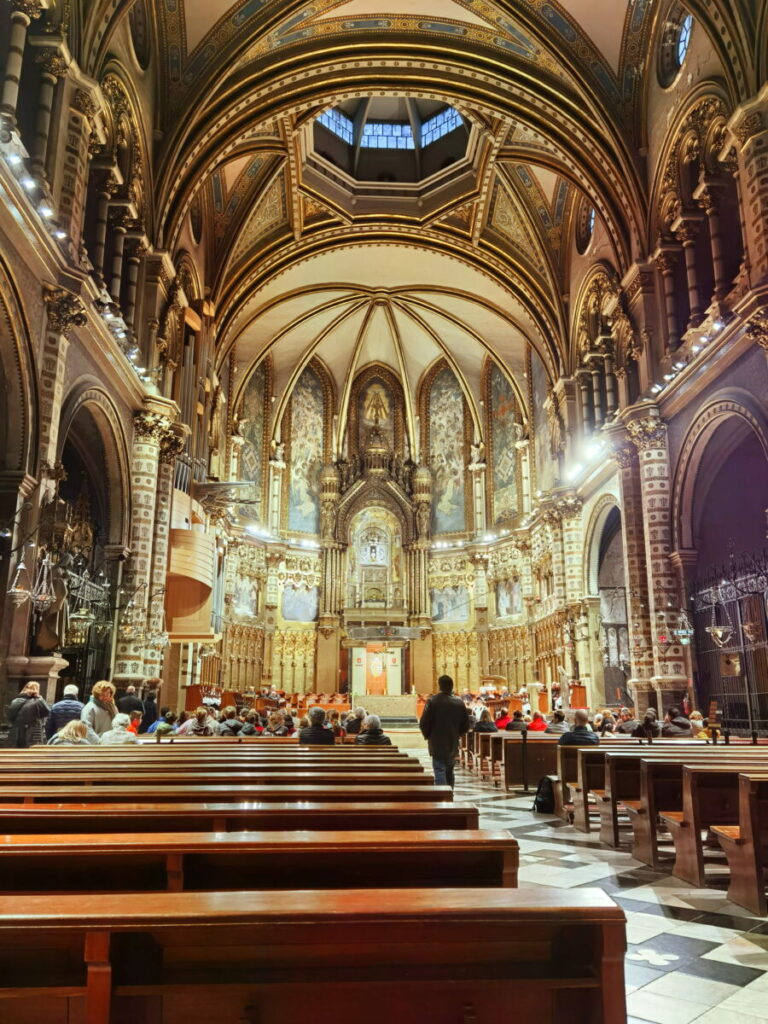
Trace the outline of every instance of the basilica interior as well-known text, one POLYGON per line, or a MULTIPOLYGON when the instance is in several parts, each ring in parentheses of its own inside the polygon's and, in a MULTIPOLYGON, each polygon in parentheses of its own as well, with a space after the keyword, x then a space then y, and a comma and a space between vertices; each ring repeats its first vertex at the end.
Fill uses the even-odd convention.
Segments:
POLYGON ((42 678, 51 699, 70 681, 86 692, 101 677, 125 685, 160 676, 170 705, 192 685, 241 693, 270 685, 282 692, 390 696, 406 717, 445 671, 461 690, 540 694, 593 708, 633 702, 640 709, 680 700, 718 712, 736 731, 768 729, 765 548, 768 499, 768 111, 768 13, 760 2, 496 2, 392 0, 385 16, 371 0, 303 2, 4 0, 0 12, 0 311, 0 576, 5 597, 0 635, 0 677, 5 703, 26 680, 42 678))

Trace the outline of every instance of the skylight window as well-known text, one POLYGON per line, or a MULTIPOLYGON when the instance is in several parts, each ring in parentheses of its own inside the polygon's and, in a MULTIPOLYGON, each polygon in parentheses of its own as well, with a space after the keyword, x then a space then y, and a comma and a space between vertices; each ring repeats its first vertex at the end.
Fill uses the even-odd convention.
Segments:
POLYGON ((367 148, 398 149, 415 149, 411 126, 407 124, 382 122, 383 123, 367 122, 364 126, 360 146, 367 148))
POLYGON ((421 130, 421 144, 423 148, 440 138, 448 134, 463 124, 461 116, 453 107, 447 107, 422 124, 421 130))
POLYGON ((682 66, 686 57, 690 43, 693 24, 693 18, 691 14, 686 14, 680 25, 677 43, 677 58, 678 66, 682 66))
POLYGON ((353 121, 341 112, 331 107, 318 116, 317 120, 327 128, 334 134, 350 145, 352 145, 353 141, 354 130, 353 121))

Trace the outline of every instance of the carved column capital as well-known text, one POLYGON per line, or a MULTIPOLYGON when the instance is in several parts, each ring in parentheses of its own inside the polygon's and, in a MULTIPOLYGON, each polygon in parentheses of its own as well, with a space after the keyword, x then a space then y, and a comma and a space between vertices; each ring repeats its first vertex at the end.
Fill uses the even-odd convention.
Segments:
POLYGON ((768 354, 768 308, 763 308, 756 312, 752 317, 746 326, 746 332, 751 341, 759 346, 768 354))
POLYGON ((614 448, 613 455, 615 461, 619 469, 628 469, 637 464, 637 452, 633 444, 627 443, 623 443, 614 448))
POLYGON ((169 418, 158 413, 142 411, 134 415, 134 432, 137 439, 157 442, 159 444, 168 436, 171 426, 171 422, 169 418))
POLYGON ((35 62, 40 65, 43 71, 55 78, 61 78, 66 76, 69 65, 65 58, 54 48, 40 49, 35 56, 35 62))
POLYGON ((73 327, 83 327, 87 322, 85 307, 79 297, 64 289, 55 287, 45 287, 42 295, 47 307, 47 321, 48 329, 59 334, 67 336, 73 327))
POLYGON ((161 435, 160 443, 160 450, 159 459, 162 464, 172 465, 184 449, 186 441, 185 437, 172 432, 161 435))
POLYGON ((638 451, 643 451, 655 449, 662 449, 666 448, 667 425, 656 417, 649 417, 642 419, 627 422, 627 429, 631 439, 638 451))
POLYGON ((659 270, 664 275, 671 275, 674 271, 677 261, 678 253, 673 249, 669 248, 657 249, 653 257, 654 262, 659 270))
POLYGON ((23 14, 31 20, 36 19, 42 15, 44 10, 42 5, 41 0, 11 0, 11 4, 12 10, 23 14))

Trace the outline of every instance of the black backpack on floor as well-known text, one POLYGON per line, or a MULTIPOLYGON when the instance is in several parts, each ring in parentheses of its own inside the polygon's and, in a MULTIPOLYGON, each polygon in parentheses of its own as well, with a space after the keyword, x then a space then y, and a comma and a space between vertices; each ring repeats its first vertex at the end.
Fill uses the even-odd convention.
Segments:
POLYGON ((555 809, 555 800, 553 784, 549 776, 545 776, 539 781, 532 808, 535 813, 549 814, 553 814, 555 809))

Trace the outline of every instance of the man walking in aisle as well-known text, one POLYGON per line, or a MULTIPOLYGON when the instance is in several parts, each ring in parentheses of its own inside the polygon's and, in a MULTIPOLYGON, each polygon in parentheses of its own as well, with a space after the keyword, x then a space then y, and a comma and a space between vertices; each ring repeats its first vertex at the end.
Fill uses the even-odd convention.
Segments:
POLYGON ((434 771, 436 785, 449 785, 454 788, 454 765, 459 751, 459 738, 469 730, 469 717, 467 709, 463 701, 452 694, 453 680, 449 675, 441 675, 438 680, 439 692, 427 700, 420 721, 420 728, 423 735, 427 740, 434 771))

